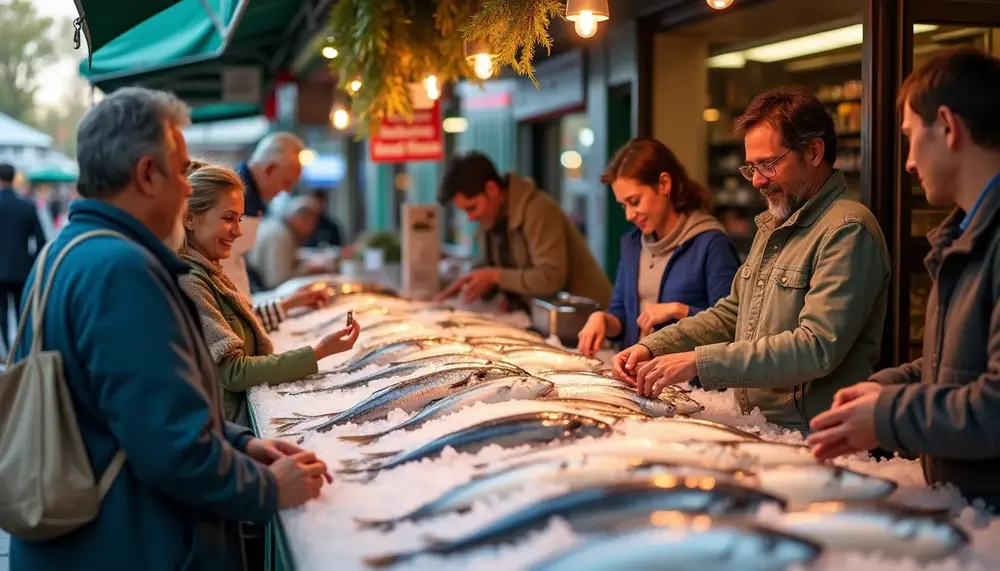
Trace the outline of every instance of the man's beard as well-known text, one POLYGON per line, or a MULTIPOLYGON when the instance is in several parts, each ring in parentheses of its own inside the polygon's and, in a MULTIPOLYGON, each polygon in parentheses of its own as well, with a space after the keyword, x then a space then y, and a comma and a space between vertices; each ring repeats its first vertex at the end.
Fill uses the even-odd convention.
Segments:
POLYGON ((769 212, 779 223, 783 223, 790 218, 792 214, 802 207, 807 200, 805 196, 805 186, 801 185, 794 189, 787 191, 776 185, 773 185, 761 191, 767 202, 769 212))
POLYGON ((184 246, 186 238, 186 230, 184 226, 185 211, 182 209, 181 213, 179 214, 169 235, 163 241, 172 252, 179 252, 184 246))

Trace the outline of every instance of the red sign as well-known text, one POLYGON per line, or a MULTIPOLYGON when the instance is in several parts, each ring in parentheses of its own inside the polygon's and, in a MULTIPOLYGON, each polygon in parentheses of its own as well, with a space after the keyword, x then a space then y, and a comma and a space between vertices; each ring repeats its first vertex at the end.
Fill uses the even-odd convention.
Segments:
POLYGON ((440 103, 438 99, 429 107, 421 109, 414 108, 412 121, 407 121, 404 117, 396 116, 384 119, 377 135, 370 139, 370 160, 374 162, 395 163, 418 161, 438 161, 444 159, 444 142, 440 103))

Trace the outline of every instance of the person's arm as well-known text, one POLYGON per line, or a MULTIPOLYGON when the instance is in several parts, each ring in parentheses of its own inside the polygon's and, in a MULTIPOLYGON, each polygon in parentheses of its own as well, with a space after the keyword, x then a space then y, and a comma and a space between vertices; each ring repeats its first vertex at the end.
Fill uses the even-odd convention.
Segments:
MULTIPOLYGON (((727 296, 732 290, 733 283, 736 273, 740 266, 740 260, 734 245, 727 235, 720 232, 712 238, 706 250, 706 261, 704 267, 704 276, 706 289, 710 306, 727 296)), ((688 305, 688 316, 692 316, 702 312, 707 308, 688 305)))
POLYGON ((137 478, 175 500, 228 519, 266 523, 275 515, 278 505, 278 484, 268 469, 236 450, 223 434, 213 429, 210 397, 199 388, 205 382, 183 329, 183 308, 174 302, 162 278, 157 276, 146 260, 127 245, 99 238, 79 248, 99 252, 105 263, 88 265, 74 290, 70 323, 88 372, 89 390, 95 395, 99 412, 128 458, 127 465, 137 478))
POLYGON ((826 376, 836 369, 853 346, 872 312, 889 279, 888 261, 880 243, 860 221, 848 221, 827 233, 820 245, 796 329, 755 339, 697 347, 695 351, 699 378, 706 389, 729 387, 748 387, 759 388, 786 387, 826 376))
POLYGON ((884 386, 891 385, 902 385, 920 383, 923 366, 923 357, 921 357, 911 362, 902 364, 896 367, 884 369, 873 374, 869 379, 884 386))
POLYGON ((621 341, 625 335, 625 278, 625 270, 624 263, 620 261, 617 269, 611 301, 606 312, 605 322, 607 326, 607 338, 611 341, 621 341))
POLYGON ((539 203, 526 212, 524 222, 524 232, 532 267, 523 269, 501 268, 498 284, 501 289, 518 294, 532 296, 551 296, 560 292, 566 285, 569 270, 566 237, 558 225, 553 222, 557 216, 565 215, 549 202, 535 201, 539 203))

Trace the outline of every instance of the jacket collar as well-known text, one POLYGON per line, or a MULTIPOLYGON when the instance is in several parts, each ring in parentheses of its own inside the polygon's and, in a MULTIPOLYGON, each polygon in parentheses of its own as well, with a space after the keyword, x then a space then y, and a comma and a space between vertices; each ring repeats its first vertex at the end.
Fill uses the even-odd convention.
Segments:
POLYGON ((189 267, 144 225, 137 219, 127 212, 109 203, 94 199, 82 198, 72 202, 69 207, 69 218, 70 224, 81 224, 94 225, 119 232, 130 238, 151 252, 164 267, 173 274, 183 274, 189 272, 189 267))
POLYGON ((537 191, 535 184, 529 180, 512 173, 507 175, 508 179, 507 190, 507 201, 506 208, 507 212, 508 228, 515 228, 519 227, 523 224, 528 202, 537 191))
POLYGON ((241 179, 244 185, 244 201, 245 215, 252 217, 262 217, 266 211, 266 205, 261 198, 251 169, 247 162, 241 162, 236 166, 235 171, 241 179))
MULTIPOLYGON (((783 227, 788 226, 809 227, 821 216, 834 201, 838 199, 847 188, 846 178, 841 170, 835 169, 831 177, 818 192, 796 211, 783 223, 776 227, 783 227)), ((770 231, 775 228, 775 219, 768 210, 754 218, 759 227, 767 227, 770 231)))
POLYGON ((5 186, 0 186, 0 197, 8 197, 6 198, 17 197, 13 187, 5 186))
POLYGON ((996 180, 986 189, 979 207, 975 211, 969 225, 964 232, 960 227, 966 214, 959 208, 954 209, 939 226, 930 231, 926 236, 932 249, 925 259, 925 265, 932 275, 936 274, 945 255, 949 253, 969 253, 983 240, 988 238, 988 233, 995 225, 995 220, 1000 212, 1000 180, 996 180))

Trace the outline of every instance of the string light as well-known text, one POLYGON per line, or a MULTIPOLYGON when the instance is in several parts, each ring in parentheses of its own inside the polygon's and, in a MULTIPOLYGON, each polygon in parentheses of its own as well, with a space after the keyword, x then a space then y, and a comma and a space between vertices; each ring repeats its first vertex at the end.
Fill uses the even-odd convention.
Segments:
POLYGON ((331 46, 328 46, 323 48, 321 52, 324 57, 328 59, 334 59, 338 57, 339 53, 337 49, 331 46))
POLYGON ((349 84, 348 88, 348 92, 353 95, 359 91, 362 85, 361 79, 355 79, 349 84))
POLYGON ((343 130, 349 127, 350 123, 350 115, 344 107, 338 106, 333 111, 330 116, 331 122, 334 127, 339 130, 343 130))
POLYGON ((488 43, 482 40, 477 40, 465 43, 465 52, 467 61, 473 66, 473 70, 477 78, 484 80, 488 79, 494 75, 495 67, 495 57, 488 43))
POLYGON ((424 84, 428 97, 432 100, 437 100, 442 95, 438 83, 438 78, 434 75, 430 75, 424 80, 424 84))
POLYGON ((725 9, 729 7, 733 4, 734 0, 706 0, 708 5, 712 8, 717 10, 721 10, 725 9))
POLYGON ((566 9, 566 20, 574 22, 574 28, 576 32, 580 37, 587 38, 593 37, 597 31, 599 22, 607 21, 610 16, 607 0, 567 0, 566 9))

